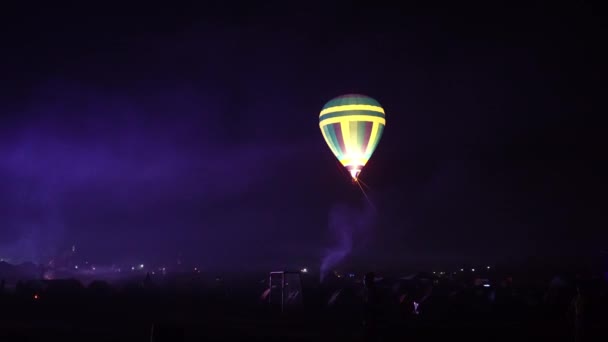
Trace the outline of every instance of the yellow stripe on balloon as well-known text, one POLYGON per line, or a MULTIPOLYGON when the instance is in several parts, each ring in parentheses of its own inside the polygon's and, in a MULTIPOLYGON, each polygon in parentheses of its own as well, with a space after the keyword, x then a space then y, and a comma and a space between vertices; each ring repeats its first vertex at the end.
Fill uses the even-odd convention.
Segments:
POLYGON ((371 149, 374 148, 375 144, 375 141, 378 133, 379 127, 379 123, 375 122, 373 124, 370 136, 366 150, 365 154, 368 155, 372 152, 371 149))
POLYGON ((362 121, 373 122, 374 125, 379 124, 386 125, 386 119, 382 117, 371 116, 367 115, 352 115, 350 116, 345 116, 329 118, 320 122, 320 126, 321 128, 329 124, 346 122, 353 121, 362 121))
POLYGON ((350 120, 345 120, 340 122, 341 131, 342 133, 342 137, 345 149, 344 154, 348 155, 349 154, 354 152, 353 149, 350 131, 350 120))
POLYGON ((358 165, 365 166, 369 159, 367 158, 362 157, 358 158, 344 158, 339 160, 341 164, 345 166, 350 165, 358 165))
POLYGON ((362 150, 361 152, 362 147, 360 146, 359 139, 359 134, 358 123, 355 121, 350 121, 348 124, 350 131, 350 138, 352 146, 351 147, 350 152, 351 154, 355 153, 359 155, 361 155, 362 150))
POLYGON ((382 107, 370 105, 340 105, 342 106, 337 106, 326 108, 321 111, 319 116, 323 116, 322 115, 336 112, 347 111, 365 110, 377 112, 384 114, 386 114, 385 113, 382 107))

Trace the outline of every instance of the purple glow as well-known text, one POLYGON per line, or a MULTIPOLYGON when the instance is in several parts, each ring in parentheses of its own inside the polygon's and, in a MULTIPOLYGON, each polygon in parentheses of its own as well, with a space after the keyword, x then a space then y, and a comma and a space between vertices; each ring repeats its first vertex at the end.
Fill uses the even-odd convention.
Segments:
MULTIPOLYGON (((226 225, 241 226, 242 222, 227 223, 221 212, 203 216, 201 212, 220 204, 223 211, 234 210, 235 205, 252 194, 263 192, 268 179, 285 173, 282 166, 301 159, 306 144, 296 142, 288 144, 261 140, 238 142, 229 135, 234 126, 222 127, 221 99, 183 89, 178 90, 156 89, 154 97, 124 96, 101 91, 78 84, 53 83, 35 90, 27 106, 18 114, 29 119, 10 128, 2 127, 0 146, 0 215, 3 220, 0 235, 0 255, 16 263, 29 261, 45 263, 53 256, 78 244, 78 253, 99 256, 109 262, 135 260, 152 255, 159 249, 170 255, 179 246, 189 251, 194 249, 181 240, 194 244, 198 239, 212 248, 222 245, 236 248, 251 238, 246 234, 222 233, 226 225)), ((204 257, 216 255, 214 250, 204 257)))

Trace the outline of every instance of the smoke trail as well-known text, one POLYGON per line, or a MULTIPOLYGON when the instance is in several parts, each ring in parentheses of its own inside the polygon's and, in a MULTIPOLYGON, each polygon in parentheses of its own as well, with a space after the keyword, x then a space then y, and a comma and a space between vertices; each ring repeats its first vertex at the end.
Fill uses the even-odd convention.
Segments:
POLYGON ((320 281, 322 282, 330 270, 344 260, 352 251, 355 244, 356 240, 365 236, 364 234, 370 230, 373 222, 374 214, 373 208, 368 205, 365 206, 363 210, 344 204, 338 204, 331 209, 329 215, 329 229, 335 240, 335 245, 327 250, 321 262, 320 271, 320 281))

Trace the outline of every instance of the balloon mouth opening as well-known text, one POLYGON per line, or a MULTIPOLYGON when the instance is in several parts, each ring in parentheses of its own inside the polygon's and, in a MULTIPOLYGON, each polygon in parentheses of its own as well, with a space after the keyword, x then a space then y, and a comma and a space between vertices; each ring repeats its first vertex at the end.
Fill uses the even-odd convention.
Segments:
POLYGON ((349 172, 351 176, 353 181, 356 182, 358 181, 358 178, 361 171, 361 169, 357 167, 353 167, 355 168, 349 168, 349 172))

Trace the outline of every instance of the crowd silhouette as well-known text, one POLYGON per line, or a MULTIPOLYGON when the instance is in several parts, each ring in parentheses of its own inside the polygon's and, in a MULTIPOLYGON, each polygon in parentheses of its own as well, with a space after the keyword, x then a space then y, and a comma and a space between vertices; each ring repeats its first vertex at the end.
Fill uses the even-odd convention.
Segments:
POLYGON ((140 278, 113 284, 99 280, 84 284, 75 279, 53 280, 21 280, 9 287, 4 279, 0 283, 0 341, 62 337, 63 340, 151 340, 157 341, 222 340, 230 337, 254 340, 273 337, 301 340, 328 340, 337 338, 356 341, 417 340, 424 341, 451 339, 510 341, 514 340, 581 341, 608 341, 607 281, 599 276, 556 276, 541 280, 530 277, 495 276, 491 281, 453 277, 437 277, 422 273, 406 277, 380 277, 372 271, 361 276, 328 278, 322 285, 306 277, 302 292, 305 300, 293 311, 276 313, 268 303, 268 283, 242 278, 226 281, 222 278, 186 275, 158 278, 148 274, 140 278))

